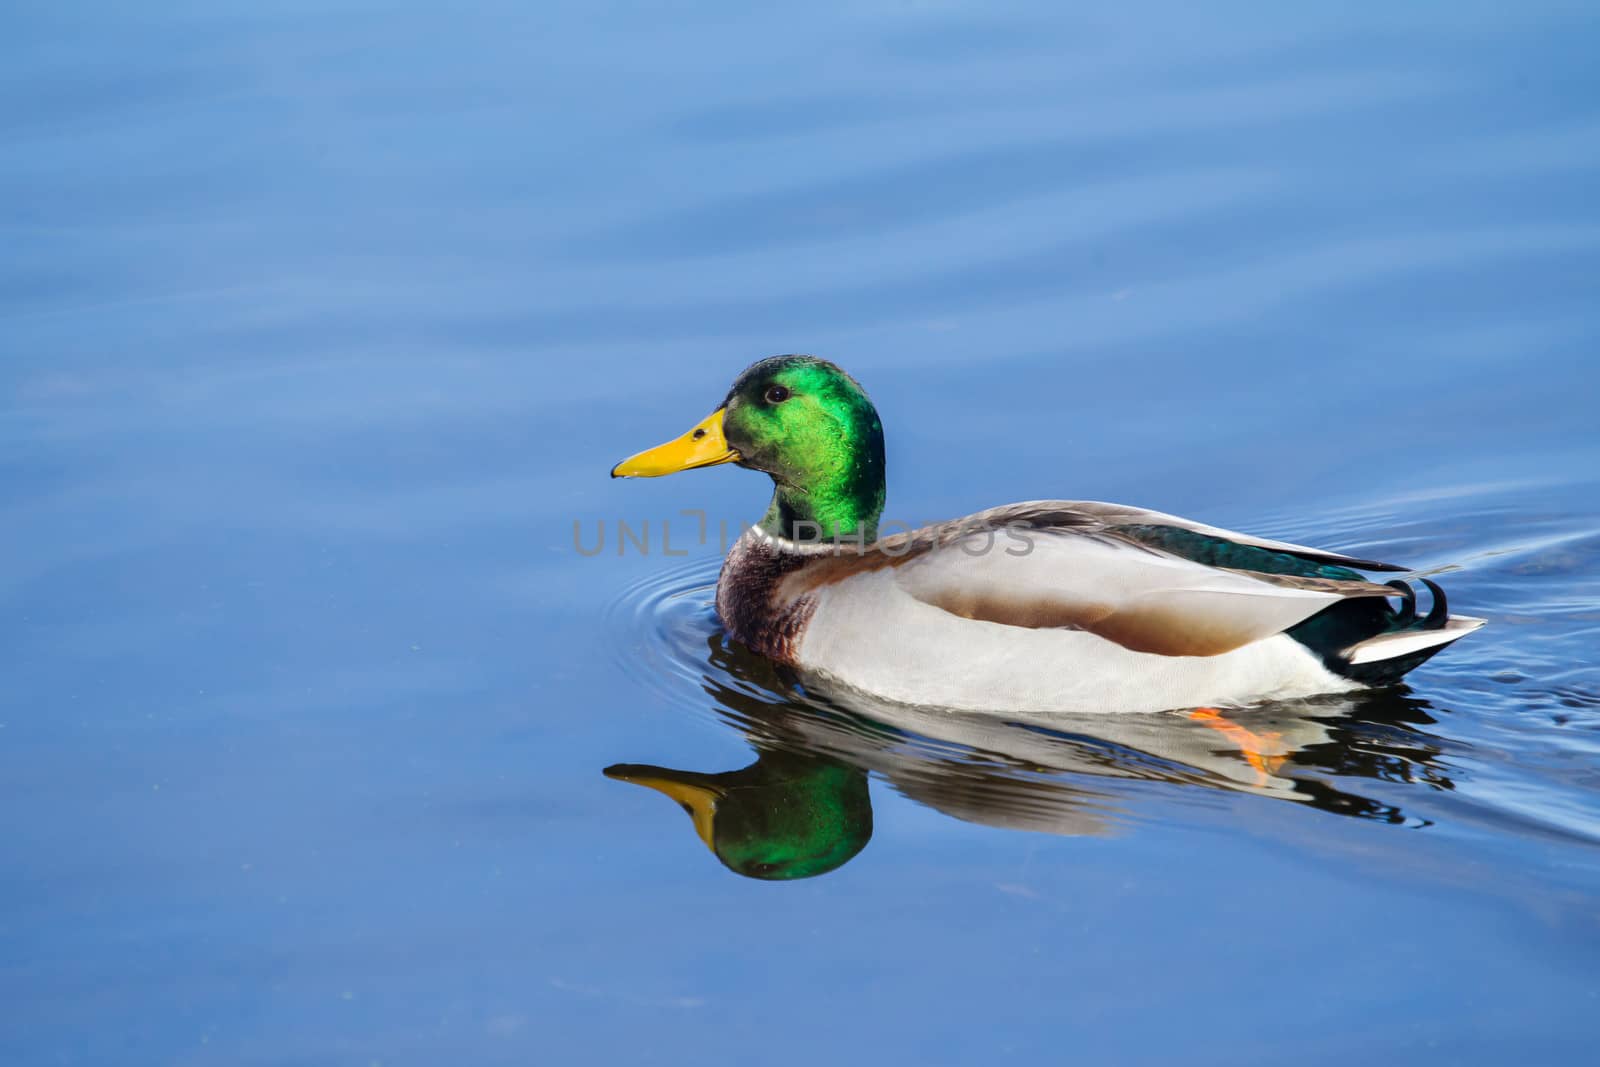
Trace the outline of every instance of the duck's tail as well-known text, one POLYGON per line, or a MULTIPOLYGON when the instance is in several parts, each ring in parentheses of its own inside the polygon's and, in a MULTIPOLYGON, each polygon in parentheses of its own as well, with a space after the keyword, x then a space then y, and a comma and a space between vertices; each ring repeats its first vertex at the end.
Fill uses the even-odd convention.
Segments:
POLYGON ((1354 599, 1335 604, 1286 632, 1322 658, 1329 670, 1366 685, 1390 685, 1449 644, 1486 624, 1483 618, 1450 614, 1444 590, 1427 578, 1419 579, 1432 595, 1431 609, 1422 617, 1416 613, 1416 592, 1406 581, 1389 581, 1402 599, 1398 609, 1379 598, 1354 599))

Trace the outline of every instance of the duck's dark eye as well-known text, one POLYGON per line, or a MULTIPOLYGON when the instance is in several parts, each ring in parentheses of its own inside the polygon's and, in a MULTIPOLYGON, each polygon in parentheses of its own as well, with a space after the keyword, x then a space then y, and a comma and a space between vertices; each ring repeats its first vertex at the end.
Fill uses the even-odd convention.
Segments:
POLYGON ((788 399, 791 394, 789 389, 781 385, 772 385, 765 391, 765 400, 771 404, 778 404, 788 399))

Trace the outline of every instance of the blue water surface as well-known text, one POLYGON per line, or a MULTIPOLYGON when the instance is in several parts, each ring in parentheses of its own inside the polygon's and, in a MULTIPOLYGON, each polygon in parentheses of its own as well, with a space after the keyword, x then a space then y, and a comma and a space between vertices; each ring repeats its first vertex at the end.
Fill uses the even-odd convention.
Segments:
POLYGON ((926 0, 810 4, 89 2, 0 13, 0 650, 0 1063, 30 1064, 1097 1063, 1587 1062, 1600 1036, 1600 69, 1600 15, 1585 3, 1080 5, 926 0), (709 604, 720 529, 760 516, 766 481, 730 467, 646 483, 608 480, 612 462, 692 426, 751 359, 796 350, 837 359, 871 391, 888 433, 891 517, 916 523, 1040 496, 1122 501, 1419 567, 1488 624, 1384 694, 1269 711, 1246 727, 1278 745, 1259 767, 1224 732, 1183 716, 1113 725, 834 715, 787 694, 723 638, 709 604), (872 835, 853 860, 805 881, 745 879, 718 862, 667 799, 601 775, 619 761, 720 772, 768 764, 840 767, 870 781, 872 835))

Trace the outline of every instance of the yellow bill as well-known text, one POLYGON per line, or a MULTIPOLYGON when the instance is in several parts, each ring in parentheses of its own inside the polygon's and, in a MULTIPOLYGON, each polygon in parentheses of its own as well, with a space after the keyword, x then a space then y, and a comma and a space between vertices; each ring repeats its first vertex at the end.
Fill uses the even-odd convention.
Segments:
POLYGON ((733 462, 740 458, 738 453, 728 446, 723 429, 724 409, 719 408, 685 434, 673 440, 629 457, 616 465, 611 472, 611 477, 656 477, 691 469, 733 462))

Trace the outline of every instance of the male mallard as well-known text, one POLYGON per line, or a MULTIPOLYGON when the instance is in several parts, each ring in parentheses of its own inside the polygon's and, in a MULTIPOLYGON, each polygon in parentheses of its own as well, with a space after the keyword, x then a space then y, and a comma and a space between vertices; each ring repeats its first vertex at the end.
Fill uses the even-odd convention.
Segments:
POLYGON ((612 477, 652 477, 729 462, 768 473, 776 487, 766 516, 734 543, 718 578, 716 609, 732 636, 825 691, 854 690, 896 703, 969 710, 1122 712, 1255 703, 1391 683, 1484 620, 1448 614, 1443 591, 1425 578, 1433 608, 1420 618, 1408 584, 1368 582, 1356 570, 1403 571, 1401 567, 1246 535, 1139 508, 1094 502, 1036 501, 1004 506, 958 520, 878 538, 877 527, 885 499, 884 447, 879 415, 859 384, 833 363, 792 354, 757 361, 737 378, 720 407, 682 437, 622 461, 612 477))

